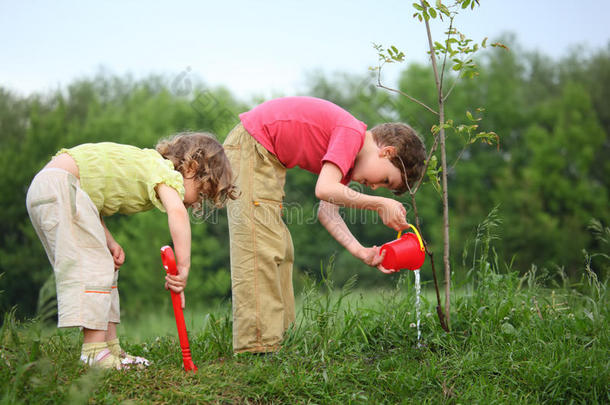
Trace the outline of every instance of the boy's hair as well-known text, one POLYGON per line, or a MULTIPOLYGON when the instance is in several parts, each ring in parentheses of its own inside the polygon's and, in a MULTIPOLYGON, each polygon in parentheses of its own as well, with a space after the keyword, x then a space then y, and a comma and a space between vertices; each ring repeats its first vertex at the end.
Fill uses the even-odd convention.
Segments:
POLYGON ((385 123, 376 126, 370 130, 374 140, 379 147, 388 146, 393 146, 396 150, 396 154, 390 158, 391 163, 399 169, 403 178, 403 184, 397 189, 392 192, 397 195, 401 195, 408 189, 407 182, 411 188, 422 175, 426 156, 426 152, 424 144, 414 129, 408 125, 403 123, 385 123))
POLYGON ((207 183, 205 198, 212 202, 216 207, 222 207, 227 199, 237 199, 236 187, 233 183, 233 175, 230 163, 221 144, 211 134, 203 133, 183 132, 159 141, 155 148, 163 157, 172 161, 176 170, 180 171, 184 175, 189 170, 195 170, 195 177, 203 187, 207 183))

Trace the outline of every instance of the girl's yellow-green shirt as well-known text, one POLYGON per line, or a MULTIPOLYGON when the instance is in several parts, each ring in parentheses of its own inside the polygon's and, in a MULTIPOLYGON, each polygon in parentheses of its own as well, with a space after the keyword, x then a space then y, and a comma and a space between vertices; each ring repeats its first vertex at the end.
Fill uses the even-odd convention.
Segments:
POLYGON ((69 149, 62 149, 56 154, 67 153, 75 160, 79 170, 80 186, 90 197, 101 215, 108 216, 118 212, 124 214, 130 214, 148 210, 155 206, 163 212, 164 208, 156 193, 155 188, 158 184, 163 183, 175 189, 183 200, 185 192, 182 175, 174 169, 173 163, 169 160, 163 158, 157 151, 150 149, 142 149, 132 146, 108 142, 83 144, 69 149))

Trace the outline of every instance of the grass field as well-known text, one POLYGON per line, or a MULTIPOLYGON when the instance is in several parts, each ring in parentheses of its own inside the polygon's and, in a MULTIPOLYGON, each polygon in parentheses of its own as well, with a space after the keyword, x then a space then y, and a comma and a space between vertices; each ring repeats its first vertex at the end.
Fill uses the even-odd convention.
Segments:
MULTIPOLYGON (((0 331, 0 404, 88 403, 113 404, 147 403, 342 404, 451 403, 585 404, 610 403, 610 347, 608 313, 607 278, 599 279, 586 252, 581 278, 568 281, 560 267, 553 272, 540 271, 534 266, 522 276, 505 264, 500 265, 490 243, 494 235, 482 231, 470 268, 459 269, 467 277, 462 284, 453 286, 451 332, 445 332, 438 323, 433 296, 427 289, 422 302, 421 342, 417 340, 413 273, 403 271, 394 289, 383 291, 357 291, 353 278, 339 290, 332 286, 332 265, 322 268, 322 282, 308 282, 298 299, 297 321, 287 333, 281 351, 269 356, 232 354, 230 304, 207 309, 188 306, 185 314, 194 361, 199 372, 186 374, 182 369, 182 360, 169 301, 133 319, 124 319, 125 327, 120 329, 124 349, 153 361, 146 370, 100 371, 79 364, 81 338, 78 330, 57 330, 47 323, 54 304, 42 305, 37 319, 19 323, 11 312, 5 314, 0 331)), ((52 295, 51 287, 45 286, 39 296, 52 295)), ((607 268, 608 254, 597 255, 607 268)))
POLYGON ((593 273, 586 273, 581 282, 544 289, 533 271, 521 279, 514 273, 499 273, 489 266, 455 296, 451 334, 440 329, 432 303, 424 298, 422 313, 422 345, 417 345, 412 274, 405 272, 394 290, 372 294, 346 289, 337 292, 328 284, 311 284, 301 295, 297 323, 288 333, 283 350, 272 356, 232 355, 229 306, 220 307, 211 312, 187 311, 187 319, 194 360, 200 370, 195 374, 184 374, 171 312, 144 315, 124 330, 123 344, 128 351, 148 358, 154 362, 148 369, 140 371, 102 372, 78 364, 80 337, 78 331, 62 331, 45 327, 40 320, 18 323, 10 313, 5 316, 0 336, 2 348, 0 359, 1 403, 348 403, 609 403, 610 379, 606 284, 599 282, 593 273))
MULTIPOLYGON (((141 314, 123 317, 122 323, 119 327, 119 334, 130 341, 139 342, 165 336, 176 336, 176 326, 170 299, 168 293, 168 300, 161 305, 157 310, 145 312, 141 314)), ((205 329, 211 315, 217 318, 230 316, 231 310, 229 301, 211 308, 191 303, 185 308, 184 313, 187 331, 200 331, 205 329)), ((342 305, 381 310, 383 306, 383 298, 394 293, 390 290, 379 289, 377 290, 353 290, 342 299, 342 305)), ((435 292, 431 289, 423 289, 422 294, 422 299, 431 302, 435 301, 435 292)), ((303 296, 296 296, 296 303, 297 312, 303 312, 303 296)), ((341 296, 341 291, 331 291, 330 300, 337 299, 341 296)), ((44 332, 48 334, 55 333, 55 328, 52 324, 44 332)), ((413 308, 409 313, 415 321, 415 312, 413 308)), ((415 290, 410 291, 404 291, 404 294, 413 294, 415 290)), ((456 295, 463 294, 459 290, 456 295)), ((430 311, 426 315, 431 316, 430 311)))

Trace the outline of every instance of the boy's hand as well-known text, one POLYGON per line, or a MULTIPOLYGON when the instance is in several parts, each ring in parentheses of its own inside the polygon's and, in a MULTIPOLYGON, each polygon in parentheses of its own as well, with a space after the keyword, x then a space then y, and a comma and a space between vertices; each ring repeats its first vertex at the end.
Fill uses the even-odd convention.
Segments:
MULTIPOLYGON (((393 269, 388 269, 384 268, 380 263, 377 267, 377 269, 386 274, 391 274, 399 271, 401 270, 393 269)), ((384 252, 385 254, 385 251, 384 252)))
POLYGON ((107 245, 109 250, 112 255, 114 262, 115 270, 118 270, 120 267, 124 262, 125 258, 125 254, 123 249, 116 241, 112 240, 108 241, 107 245))
POLYGON ((377 211, 384 224, 396 231, 400 231, 405 229, 409 226, 406 220, 406 210, 403 205, 403 204, 398 201, 388 198, 382 198, 380 206, 377 211))
POLYGON ((386 254, 385 250, 380 256, 379 252, 380 248, 376 246, 372 246, 374 247, 368 248, 362 247, 358 255, 359 258, 366 264, 372 267, 376 267, 380 266, 386 254))

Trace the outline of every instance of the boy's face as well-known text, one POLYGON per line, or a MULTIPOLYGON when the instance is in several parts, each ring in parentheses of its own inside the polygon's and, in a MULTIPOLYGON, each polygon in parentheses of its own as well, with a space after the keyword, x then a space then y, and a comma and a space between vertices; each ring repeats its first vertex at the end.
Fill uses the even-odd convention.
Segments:
POLYGON ((383 187, 392 190, 398 189, 403 183, 402 176, 400 170, 390 162, 390 158, 395 152, 395 147, 387 146, 378 149, 377 153, 371 154, 357 162, 353 169, 352 180, 357 182, 374 190, 380 187, 383 187))

